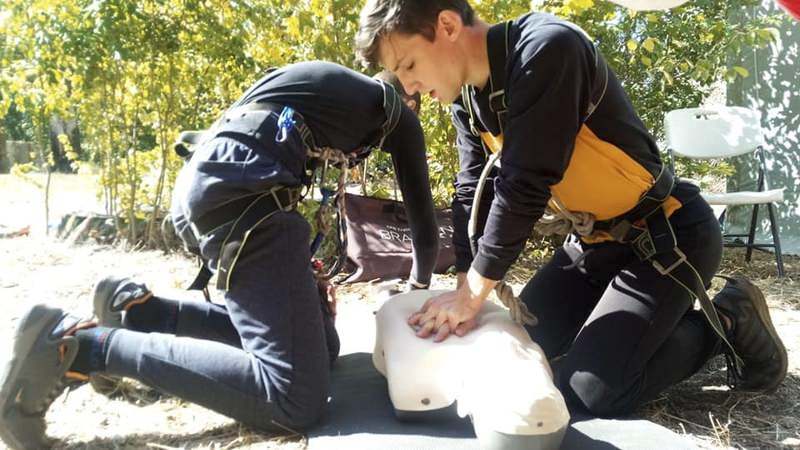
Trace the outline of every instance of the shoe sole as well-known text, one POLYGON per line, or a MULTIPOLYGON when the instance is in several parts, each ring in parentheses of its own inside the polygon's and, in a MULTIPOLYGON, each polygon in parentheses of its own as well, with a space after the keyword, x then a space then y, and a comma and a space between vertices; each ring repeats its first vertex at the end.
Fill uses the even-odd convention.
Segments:
POLYGON ((752 390, 758 392, 771 393, 775 391, 784 379, 788 370, 788 355, 786 350, 772 323, 768 305, 764 296, 760 289, 747 279, 738 277, 733 278, 723 277, 729 281, 739 284, 744 290, 756 294, 747 296, 751 301, 763 326, 765 326, 770 336, 776 344, 781 356, 781 373, 774 383, 763 388, 752 390))
MULTIPOLYGON (((0 438, 13 448, 38 448, 47 446, 44 431, 45 426, 43 417, 36 417, 23 413, 17 401, 25 386, 25 362, 44 333, 49 336, 65 315, 63 311, 51 308, 44 305, 34 305, 21 320, 16 334, 13 352, 0 381, 0 438), (33 425, 41 428, 42 441, 36 443, 24 442, 12 431, 11 424, 23 420, 33 420, 38 422, 33 425)), ((66 358, 72 359, 77 351, 77 345, 68 345, 66 358)))

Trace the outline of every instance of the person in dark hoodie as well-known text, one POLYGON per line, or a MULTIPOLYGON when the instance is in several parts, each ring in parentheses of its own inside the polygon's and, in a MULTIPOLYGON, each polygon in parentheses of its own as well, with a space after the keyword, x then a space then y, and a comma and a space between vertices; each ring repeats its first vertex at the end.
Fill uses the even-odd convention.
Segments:
POLYGON ((711 357, 724 352, 728 357, 730 383, 740 390, 773 391, 786 376, 787 353, 771 322, 768 308, 760 290, 744 278, 731 279, 712 301, 705 292, 720 263, 722 244, 719 224, 696 186, 675 179, 662 163, 656 143, 636 113, 621 84, 589 37, 575 25, 543 13, 529 13, 495 26, 478 19, 467 0, 368 0, 361 13, 356 52, 368 64, 379 64, 395 73, 409 93, 423 93, 451 105, 460 165, 453 204, 454 242, 457 258, 458 288, 428 301, 421 310, 408 318, 420 337, 441 340, 453 333, 461 336, 473 329, 482 303, 519 256, 536 223, 550 210, 548 224, 565 224, 570 238, 526 285, 519 297, 539 323, 527 330, 553 363, 556 383, 571 405, 597 415, 624 415, 695 372, 711 357), (500 168, 490 167, 483 197, 476 194, 483 169, 498 155, 500 168), (476 196, 480 207, 473 236, 468 236, 467 224, 476 196), (692 309, 697 298, 703 311, 692 309))
POLYGON ((173 196, 172 214, 176 229, 188 248, 201 256, 209 271, 217 274, 217 287, 224 292, 224 304, 172 300, 154 295, 143 283, 124 277, 106 277, 98 283, 93 294, 97 322, 84 321, 60 309, 37 304, 19 322, 10 363, 0 386, 0 436, 11 448, 39 448, 47 445, 44 416, 50 404, 65 388, 108 377, 129 377, 172 395, 204 406, 255 428, 268 431, 305 430, 320 419, 328 395, 330 366, 338 353, 338 337, 311 266, 309 247, 310 224, 295 210, 301 188, 309 183, 311 171, 325 155, 339 157, 338 164, 353 164, 377 147, 391 154, 397 180, 405 202, 413 241, 413 263, 408 284, 421 289, 428 286, 438 251, 438 234, 429 184, 425 145, 419 121, 391 84, 328 62, 304 62, 273 70, 254 84, 212 127, 179 174, 173 196))

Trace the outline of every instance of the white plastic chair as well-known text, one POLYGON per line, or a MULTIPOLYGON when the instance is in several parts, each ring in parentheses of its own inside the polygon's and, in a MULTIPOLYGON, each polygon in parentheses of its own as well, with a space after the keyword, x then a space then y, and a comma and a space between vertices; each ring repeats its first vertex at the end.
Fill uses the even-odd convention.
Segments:
POLYGON ((721 159, 754 153, 758 159, 759 167, 756 191, 744 191, 719 194, 705 193, 700 194, 712 205, 753 205, 753 209, 749 232, 745 234, 726 234, 724 238, 738 238, 747 237, 747 242, 735 241, 726 241, 725 245, 731 247, 747 247, 746 261, 750 261, 753 249, 774 248, 779 277, 784 276, 784 270, 774 204, 784 200, 784 189, 770 189, 767 181, 764 151, 764 141, 758 112, 742 107, 710 107, 681 109, 668 112, 665 118, 665 130, 670 167, 674 170, 674 154, 694 159, 721 159), (754 243, 759 207, 762 203, 768 208, 772 238, 772 243, 754 243))

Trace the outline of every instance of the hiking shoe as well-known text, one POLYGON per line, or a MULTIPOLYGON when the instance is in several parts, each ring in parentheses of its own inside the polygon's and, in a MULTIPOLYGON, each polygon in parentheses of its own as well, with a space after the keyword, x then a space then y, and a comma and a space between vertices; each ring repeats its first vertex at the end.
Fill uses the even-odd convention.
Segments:
POLYGON ((726 333, 731 344, 744 364, 734 374, 735 387, 740 390, 769 392, 775 390, 785 377, 788 364, 787 352, 771 321, 769 310, 763 294, 758 287, 745 278, 737 277, 721 277, 727 280, 726 285, 715 297, 713 301, 716 307, 732 321, 731 329, 726 333))
POLYGON ((78 329, 94 327, 94 323, 85 322, 59 309, 37 304, 21 319, 14 338, 12 355, 0 379, 0 437, 9 447, 17 449, 36 449, 49 447, 44 417, 51 404, 65 389, 84 384, 88 378, 84 375, 68 371, 78 353, 78 341, 73 335, 78 329))
MULTIPOLYGON (((144 283, 137 282, 125 277, 107 276, 99 281, 94 288, 93 297, 94 313, 100 326, 112 328, 124 328, 124 321, 123 314, 132 306, 143 303, 152 298, 152 293, 144 283)), ((118 390, 121 379, 107 374, 93 373, 89 379, 92 388, 98 393, 109 396, 118 390)))
POLYGON ((94 289, 93 300, 94 312, 98 320, 99 326, 114 328, 123 328, 123 313, 133 306, 143 303, 152 298, 152 293, 144 283, 140 283, 125 277, 107 276, 99 281, 94 289))

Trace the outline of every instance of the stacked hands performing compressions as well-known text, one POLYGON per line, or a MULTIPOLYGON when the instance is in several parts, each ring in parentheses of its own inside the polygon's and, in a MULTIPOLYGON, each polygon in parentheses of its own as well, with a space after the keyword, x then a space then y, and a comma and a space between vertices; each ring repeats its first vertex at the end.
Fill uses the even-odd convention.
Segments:
POLYGON ((417 336, 421 338, 427 338, 433 335, 435 342, 440 342, 446 339, 451 334, 462 337, 475 328, 477 324, 477 315, 481 308, 483 302, 497 283, 493 281, 480 276, 477 272, 471 271, 466 274, 458 273, 457 289, 428 299, 419 310, 408 317, 407 323, 414 328, 417 336))

